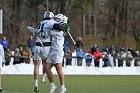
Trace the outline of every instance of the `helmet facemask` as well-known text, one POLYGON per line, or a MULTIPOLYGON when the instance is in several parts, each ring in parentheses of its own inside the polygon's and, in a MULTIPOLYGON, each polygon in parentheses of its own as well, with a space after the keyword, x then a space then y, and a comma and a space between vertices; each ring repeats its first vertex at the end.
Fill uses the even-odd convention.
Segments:
POLYGON ((44 13, 44 18, 52 19, 54 16, 55 15, 51 12, 48 12, 48 11, 44 13))

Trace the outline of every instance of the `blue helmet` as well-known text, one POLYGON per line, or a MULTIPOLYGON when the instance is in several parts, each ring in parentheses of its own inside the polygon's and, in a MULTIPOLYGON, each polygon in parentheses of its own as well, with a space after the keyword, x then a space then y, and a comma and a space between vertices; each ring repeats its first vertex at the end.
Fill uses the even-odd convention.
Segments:
POLYGON ((50 12, 48 11, 44 13, 44 18, 47 18, 45 17, 50 18, 52 19, 54 16, 53 12, 50 12))

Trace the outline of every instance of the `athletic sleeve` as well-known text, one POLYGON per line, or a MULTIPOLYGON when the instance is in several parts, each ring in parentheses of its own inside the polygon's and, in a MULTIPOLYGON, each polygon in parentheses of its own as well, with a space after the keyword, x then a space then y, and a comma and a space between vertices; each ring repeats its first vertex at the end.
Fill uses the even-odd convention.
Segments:
POLYGON ((64 32, 67 32, 69 28, 69 26, 66 22, 65 24, 65 28, 64 32))
POLYGON ((53 29, 60 31, 62 31, 66 32, 68 29, 68 24, 64 23, 56 23, 53 25, 53 29))

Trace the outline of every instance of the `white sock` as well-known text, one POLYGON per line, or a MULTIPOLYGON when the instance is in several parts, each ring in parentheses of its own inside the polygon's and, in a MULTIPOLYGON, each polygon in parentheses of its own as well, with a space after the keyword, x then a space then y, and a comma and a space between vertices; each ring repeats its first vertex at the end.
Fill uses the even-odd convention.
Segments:
POLYGON ((34 80, 34 85, 38 87, 38 80, 34 80))
POLYGON ((62 86, 61 84, 61 87, 65 87, 64 83, 62 86))

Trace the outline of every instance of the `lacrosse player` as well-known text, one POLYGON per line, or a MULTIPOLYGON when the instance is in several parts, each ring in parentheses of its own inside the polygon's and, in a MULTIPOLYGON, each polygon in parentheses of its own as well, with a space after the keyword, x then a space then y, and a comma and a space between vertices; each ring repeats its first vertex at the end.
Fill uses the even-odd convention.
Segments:
MULTIPOLYGON (((48 36, 48 32, 51 28, 52 30, 53 25, 55 21, 53 20, 54 14, 51 12, 45 12, 44 15, 44 19, 40 22, 40 26, 38 31, 34 33, 38 34, 35 36, 37 36, 35 49, 34 56, 34 92, 38 92, 39 91, 38 84, 39 68, 39 67, 41 60, 46 60, 47 56, 48 55, 51 43, 51 38, 49 34, 48 36)), ((43 74, 42 81, 43 82, 45 82, 45 73, 43 69, 44 76, 43 74)), ((43 67, 44 69, 44 66, 43 67)))
POLYGON ((51 37, 52 35, 52 40, 49 53, 47 58, 46 65, 45 64, 47 74, 50 84, 50 92, 48 93, 53 93, 57 87, 54 82, 53 75, 51 71, 51 68, 54 66, 55 67, 58 74, 61 86, 60 89, 60 93, 65 93, 66 90, 67 92, 67 90, 64 84, 64 75, 62 69, 62 62, 64 54, 63 48, 64 40, 64 33, 67 29, 68 26, 66 25, 67 21, 67 17, 62 14, 58 14, 56 15, 55 15, 54 19, 57 23, 56 22, 53 26, 53 28, 50 32, 51 37))

